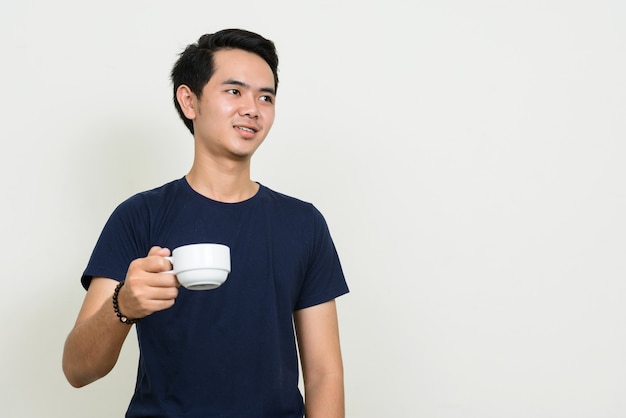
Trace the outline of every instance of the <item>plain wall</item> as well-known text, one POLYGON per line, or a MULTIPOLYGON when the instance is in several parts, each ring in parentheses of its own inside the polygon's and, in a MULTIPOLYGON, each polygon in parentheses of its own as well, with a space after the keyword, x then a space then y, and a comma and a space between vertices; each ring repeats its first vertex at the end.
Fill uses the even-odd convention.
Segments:
POLYGON ((192 140, 172 106, 168 74, 179 52, 202 34, 233 26, 257 31, 275 41, 281 61, 276 123, 253 161, 253 178, 274 189, 312 202, 326 215, 352 291, 338 300, 345 366, 347 416, 357 418, 626 417, 625 191, 626 131, 626 4, 622 1, 402 1, 240 2, 111 0, 104 2, 30 0, 0 5, 0 74, 3 86, 0 108, 0 172, 3 184, 1 227, 2 270, 0 372, 0 417, 122 417, 131 396, 137 364, 137 344, 132 333, 112 374, 82 389, 70 388, 61 371, 61 352, 85 293, 78 280, 104 223, 116 205, 132 194, 183 176, 191 165, 192 140))

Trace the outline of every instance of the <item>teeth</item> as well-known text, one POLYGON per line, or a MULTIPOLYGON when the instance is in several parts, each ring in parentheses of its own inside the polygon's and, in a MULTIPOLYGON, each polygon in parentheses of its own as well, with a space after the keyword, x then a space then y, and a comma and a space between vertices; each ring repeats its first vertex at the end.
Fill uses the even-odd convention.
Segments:
POLYGON ((245 127, 238 127, 239 129, 249 132, 253 133, 256 132, 252 129, 245 127))

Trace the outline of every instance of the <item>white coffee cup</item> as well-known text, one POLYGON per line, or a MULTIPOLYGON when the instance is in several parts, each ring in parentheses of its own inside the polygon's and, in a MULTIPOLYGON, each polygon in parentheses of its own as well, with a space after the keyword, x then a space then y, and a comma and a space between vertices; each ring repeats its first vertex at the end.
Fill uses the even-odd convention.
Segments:
POLYGON ((200 243, 198 244, 190 244, 175 248, 172 252, 172 256, 166 258, 172 263, 173 269, 164 273, 175 274, 180 284, 186 288, 192 290, 205 290, 214 289, 223 284, 231 270, 230 255, 230 249, 227 245, 212 243, 200 243))

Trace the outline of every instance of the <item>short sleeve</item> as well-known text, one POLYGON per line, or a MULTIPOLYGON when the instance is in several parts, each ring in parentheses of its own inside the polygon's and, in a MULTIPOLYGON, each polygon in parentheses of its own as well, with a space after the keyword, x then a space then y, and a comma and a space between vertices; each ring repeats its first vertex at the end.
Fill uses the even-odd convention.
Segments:
POLYGON ((105 225, 91 255, 90 259, 81 279, 82 286, 87 290, 93 277, 105 277, 120 281, 124 280, 130 263, 135 259, 146 256, 149 249, 148 236, 149 215, 147 208, 140 195, 136 195, 119 205, 112 213, 105 225))
POLYGON ((321 213, 313 206, 313 243, 311 253, 302 288, 297 302, 295 308, 297 310, 320 304, 336 298, 349 292, 349 291, 337 251, 333 241, 326 221, 321 213))

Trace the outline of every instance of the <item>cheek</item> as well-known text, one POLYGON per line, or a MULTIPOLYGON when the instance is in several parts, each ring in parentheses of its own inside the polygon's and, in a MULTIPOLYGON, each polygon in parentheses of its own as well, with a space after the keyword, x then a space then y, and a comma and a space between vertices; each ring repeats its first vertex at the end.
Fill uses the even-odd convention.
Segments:
POLYGON ((275 110, 273 109, 266 109, 263 113, 263 118, 265 125, 269 128, 273 124, 275 116, 275 110))
POLYGON ((230 119, 235 112, 236 111, 235 106, 232 105, 228 103, 220 103, 220 104, 214 107, 214 113, 216 117, 216 119, 230 119))

